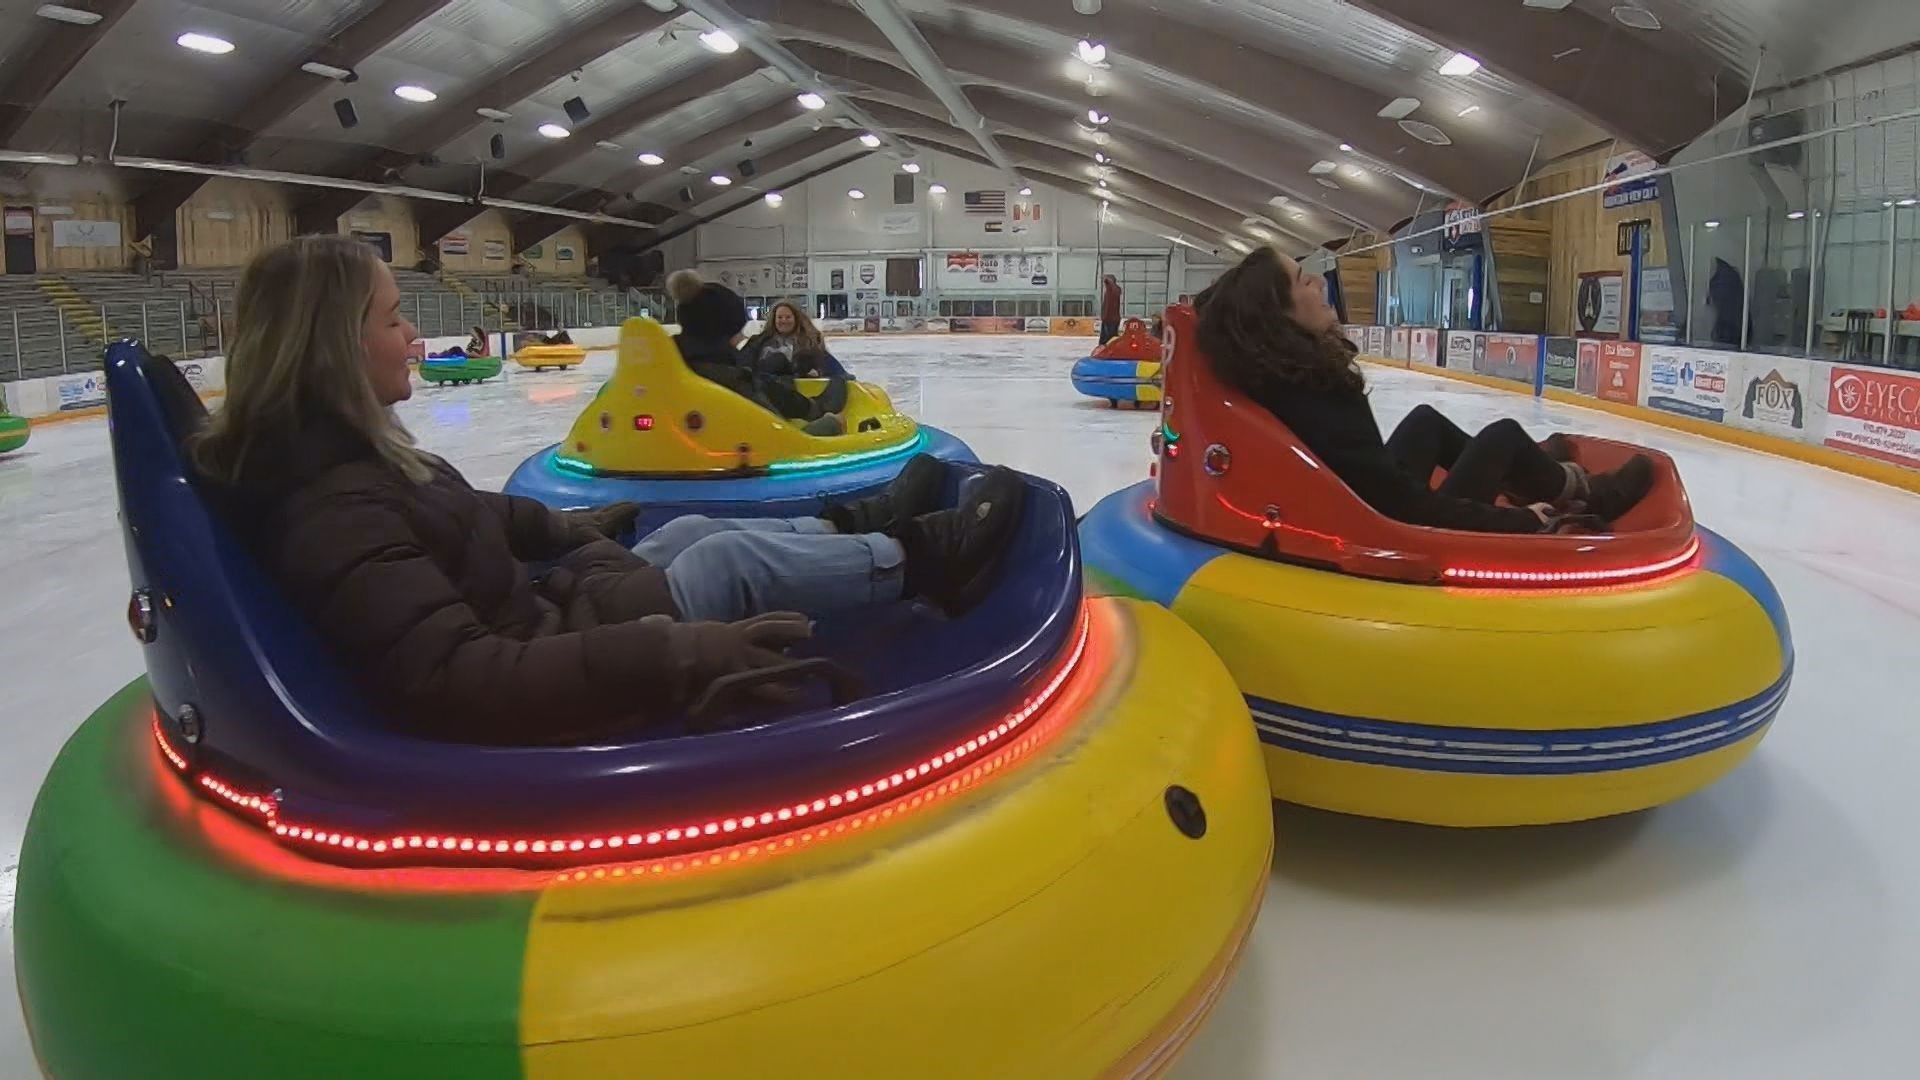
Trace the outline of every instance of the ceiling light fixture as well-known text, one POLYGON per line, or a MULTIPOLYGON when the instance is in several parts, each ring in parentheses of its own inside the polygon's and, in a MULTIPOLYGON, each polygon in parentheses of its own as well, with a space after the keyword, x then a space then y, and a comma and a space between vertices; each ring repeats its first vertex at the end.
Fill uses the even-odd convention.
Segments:
POLYGON ((1708 220, 1702 223, 1705 228, 1710 230, 1719 228, 1722 223, 1718 220, 1708 220))
POLYGON ((1355 149, 1351 144, 1343 142, 1339 144, 1339 148, 1342 152, 1349 153, 1354 153, 1355 149))
POLYGON ((765 202, 770 206, 777 207, 783 204, 784 200, 784 195, 778 191, 772 191, 765 194, 765 202))
POLYGON ((1109 160, 1105 154, 1101 152, 1096 152, 1094 156, 1095 163, 1103 165, 1106 164, 1109 160))
POLYGON ((881 145, 882 141, 876 134, 870 132, 859 135, 859 142, 863 145, 869 148, 877 148, 881 145))
POLYGON ((1333 161, 1322 159, 1309 168, 1309 175, 1319 176, 1332 173, 1339 167, 1333 161))
POLYGON ((638 155, 637 160, 640 164, 648 166, 656 166, 664 164, 664 159, 661 155, 651 152, 644 152, 638 155))
POLYGON ((426 88, 410 84, 396 86, 393 92, 395 96, 407 101, 415 103, 427 103, 437 100, 438 94, 426 88))
POLYGON ((1110 115, 1102 113, 1099 109, 1089 109, 1087 113, 1087 118, 1089 122, 1096 126, 1102 126, 1107 124, 1110 120, 1110 115))
POLYGON ((176 37, 176 44, 187 49, 211 55, 222 55, 233 52, 235 47, 230 41, 211 35, 194 32, 186 32, 176 37))
POLYGON ((1082 38, 1077 44, 1076 51, 1078 58, 1088 65, 1099 66, 1105 62, 1107 55, 1106 45, 1082 38))
POLYGON ((540 135, 550 139, 560 139, 569 137, 571 133, 568 129, 560 125, 550 122, 541 124, 537 130, 540 135))
POLYGON ((337 81, 350 81, 355 77, 355 73, 349 69, 336 66, 316 61, 309 61, 301 64, 301 70, 307 73, 337 81))
POLYGON ((929 186, 928 193, 931 195, 943 195, 947 193, 947 189, 945 185, 936 182, 929 186))
POLYGON ((1474 114, 1480 111, 1482 107, 1477 104, 1473 104, 1461 109, 1456 115, 1463 118, 1474 114))
POLYGON ((806 110, 813 111, 824 109, 826 102, 823 96, 814 92, 804 92, 797 96, 798 103, 806 110))
POLYGON ((498 122, 503 122, 512 118, 512 114, 503 110, 483 107, 475 110, 476 114, 486 119, 498 122))
POLYGON ((1396 120, 1403 119, 1418 109, 1421 104, 1420 99, 1409 97, 1402 97, 1392 100, 1376 114, 1381 117, 1396 120))
POLYGON ((729 34, 723 30, 717 29, 712 29, 698 34, 698 39, 702 45, 712 52, 723 55, 735 53, 739 48, 739 43, 729 34))
POLYGON ((104 17, 98 13, 58 4, 42 4, 35 13, 41 17, 73 25, 86 26, 96 25, 104 17))
POLYGON ((1920 204, 1920 198, 1908 197, 1899 200, 1897 205, 1901 207, 1913 207, 1920 204))
POLYGON ((1787 216, 1789 220, 1800 220, 1806 217, 1806 211, 1792 211, 1787 216))
POLYGON ((1033 193, 1033 189, 1029 186, 1024 186, 1018 190, 1019 195, 1023 197, 1030 197, 1033 193))
POLYGON ((1456 52, 1440 65, 1439 72, 1442 76, 1463 77, 1471 75, 1479 70, 1482 62, 1470 55, 1462 52, 1456 52))
POLYGON ((725 174, 719 173, 715 173, 709 177, 710 183, 716 186, 724 187, 733 185, 733 180, 725 174))
POLYGON ((901 169, 902 171, 909 174, 918 174, 921 170, 919 163, 912 161, 902 162, 901 169))
POLYGON ((848 191, 848 197, 853 200, 862 200, 866 198, 865 192, 858 188, 853 188, 848 191))

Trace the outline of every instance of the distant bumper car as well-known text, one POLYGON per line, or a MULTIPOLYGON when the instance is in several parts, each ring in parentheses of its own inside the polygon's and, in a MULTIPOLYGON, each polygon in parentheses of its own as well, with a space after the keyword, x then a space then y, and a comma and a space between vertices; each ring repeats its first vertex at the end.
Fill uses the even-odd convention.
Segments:
POLYGON ((1124 404, 1134 408, 1158 405, 1162 398, 1162 342, 1151 335, 1145 322, 1138 318, 1128 318, 1119 336, 1076 362, 1070 372, 1074 387, 1080 393, 1105 400, 1113 408, 1124 404))
POLYGON ((0 413, 0 454, 9 453, 22 447, 28 442, 31 434, 31 424, 26 418, 0 413))
POLYGON ((536 371, 577 367, 584 363, 588 352, 585 348, 570 343, 562 344, 548 344, 538 335, 527 335, 524 342, 512 355, 512 360, 523 368, 536 371))
POLYGON ((420 363, 417 370, 422 379, 430 383, 460 385, 483 382, 500 374, 503 366, 500 358, 488 356, 470 356, 458 355, 429 356, 420 363))
MULTIPOLYGON (((564 509, 634 500, 647 508, 639 524, 643 530, 691 510, 714 515, 802 516, 818 512, 829 498, 847 498, 882 487, 915 454, 926 452, 950 461, 974 462, 972 451, 959 439, 898 413, 883 389, 871 383, 849 383, 844 436, 812 436, 759 405, 693 373, 686 367, 672 338, 652 320, 632 319, 623 327, 615 371, 573 425, 565 441, 536 453, 515 469, 504 490, 564 509)), ((800 391, 815 397, 827 387, 825 379, 801 379, 800 391)))
POLYGON ((1659 468, 1655 489, 1607 535, 1500 536, 1407 526, 1374 513, 1269 414, 1225 391, 1193 342, 1190 307, 1168 315, 1175 358, 1156 448, 1158 478, 1102 500, 1082 523, 1082 542, 1095 588, 1161 602, 1201 632, 1235 674, 1261 731, 1275 798, 1365 816, 1456 826, 1519 825, 1587 819, 1658 806, 1711 784, 1751 754, 1786 699, 1794 657, 1786 611, 1766 575, 1729 541, 1696 525, 1673 462, 1663 454, 1601 439, 1576 438, 1578 458, 1595 471, 1610 468, 1635 452, 1650 453, 1659 468))
POLYGON ((134 596, 129 612, 149 673, 112 697, 68 742, 41 788, 20 856, 15 935, 19 988, 40 1069, 62 1080, 283 1076, 585 1077, 590 1076, 1149 1076, 1164 1070, 1217 998, 1246 935, 1268 873, 1272 828, 1257 744, 1230 678, 1194 633, 1151 604, 1083 597, 1071 506, 1059 488, 1035 480, 1001 580, 983 606, 950 621, 904 603, 822 622, 808 664, 827 683, 783 721, 710 704, 734 726, 696 735, 676 722, 630 743, 526 749, 435 744, 397 733, 363 702, 187 483, 177 446, 193 419, 155 387, 173 373, 124 344, 108 354, 112 435, 134 596))

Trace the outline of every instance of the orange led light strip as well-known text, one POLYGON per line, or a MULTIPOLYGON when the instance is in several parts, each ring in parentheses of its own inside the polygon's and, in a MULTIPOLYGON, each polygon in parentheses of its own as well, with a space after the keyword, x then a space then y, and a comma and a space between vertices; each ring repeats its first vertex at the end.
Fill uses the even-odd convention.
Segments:
MULTIPOLYGON (((691 823, 586 836, 533 838, 404 832, 375 836, 345 832, 282 818, 275 798, 240 788, 204 771, 191 776, 191 782, 236 813, 258 821, 284 843, 357 858, 393 857, 418 850, 452 855, 462 864, 517 866, 683 854, 781 833, 808 823, 837 818, 968 765, 977 756, 1023 730, 1054 701, 1084 659, 1090 636, 1090 614, 1083 605, 1070 654, 1020 707, 980 733, 910 766, 847 787, 772 808, 691 823)), ((189 762, 171 745, 157 717, 153 725, 153 736, 167 762, 179 773, 189 773, 189 762)))
POLYGON ((1563 585, 1621 583, 1656 577, 1681 568, 1694 560, 1700 551, 1700 540, 1695 536, 1680 554, 1661 561, 1633 566, 1588 570, 1557 571, 1515 570, 1451 567, 1443 568, 1442 574, 1446 581, 1506 585, 1563 585))

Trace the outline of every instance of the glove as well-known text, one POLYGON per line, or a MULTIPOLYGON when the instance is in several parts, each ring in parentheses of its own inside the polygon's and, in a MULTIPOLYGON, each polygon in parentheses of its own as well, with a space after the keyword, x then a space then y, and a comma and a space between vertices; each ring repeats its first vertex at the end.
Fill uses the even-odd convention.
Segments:
MULTIPOLYGON (((701 622, 679 624, 674 639, 674 656, 691 694, 722 676, 772 667, 789 662, 785 650, 810 638, 813 626, 807 615, 791 612, 774 612, 731 623, 701 622)), ((791 690, 772 683, 765 688, 776 698, 791 697, 791 690)))
POLYGON ((606 506, 585 510, 569 511, 569 517, 572 522, 605 537, 618 540, 631 530, 642 508, 641 504, 629 501, 612 503, 606 506))

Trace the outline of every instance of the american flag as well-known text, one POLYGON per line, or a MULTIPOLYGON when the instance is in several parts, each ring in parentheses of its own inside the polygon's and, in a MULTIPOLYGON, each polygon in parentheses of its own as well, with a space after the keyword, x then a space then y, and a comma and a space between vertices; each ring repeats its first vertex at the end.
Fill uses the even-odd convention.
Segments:
POLYGON ((964 213, 988 216, 1005 216, 1007 209, 1007 194, 1005 190, 966 191, 963 196, 964 213))

